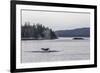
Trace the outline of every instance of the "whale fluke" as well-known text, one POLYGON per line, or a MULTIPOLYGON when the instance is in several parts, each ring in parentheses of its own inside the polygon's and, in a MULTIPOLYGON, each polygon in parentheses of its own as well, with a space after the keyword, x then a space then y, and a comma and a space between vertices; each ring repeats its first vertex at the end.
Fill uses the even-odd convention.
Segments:
POLYGON ((50 50, 48 49, 50 48, 41 48, 41 50, 46 51, 50 50))

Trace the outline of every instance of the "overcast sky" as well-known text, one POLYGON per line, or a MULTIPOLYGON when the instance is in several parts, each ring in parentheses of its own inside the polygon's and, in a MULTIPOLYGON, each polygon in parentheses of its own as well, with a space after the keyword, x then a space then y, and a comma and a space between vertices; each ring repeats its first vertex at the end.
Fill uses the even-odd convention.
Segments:
POLYGON ((55 31, 58 30, 66 30, 78 28, 90 27, 90 14, 88 13, 81 13, 67 12, 54 12, 50 11, 52 12, 48 11, 50 12, 46 11, 34 11, 22 10, 22 25, 26 24, 24 23, 26 22, 30 22, 31 26, 34 22, 35 24, 38 23, 43 24, 45 26, 50 28, 55 31))

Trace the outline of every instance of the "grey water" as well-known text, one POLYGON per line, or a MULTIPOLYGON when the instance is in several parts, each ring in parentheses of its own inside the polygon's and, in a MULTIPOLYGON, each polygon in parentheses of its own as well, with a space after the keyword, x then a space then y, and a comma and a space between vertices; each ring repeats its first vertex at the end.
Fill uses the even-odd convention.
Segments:
POLYGON ((85 38, 84 40, 74 40, 71 38, 58 38, 60 39, 50 40, 22 40, 21 43, 21 62, 24 63, 28 63, 41 62, 45 62, 60 61, 64 61, 79 60, 89 60, 90 58, 90 42, 89 38, 85 38), (43 48, 48 48, 52 51, 50 52, 46 52, 40 49, 43 48), (53 51, 55 52, 52 52, 53 51))

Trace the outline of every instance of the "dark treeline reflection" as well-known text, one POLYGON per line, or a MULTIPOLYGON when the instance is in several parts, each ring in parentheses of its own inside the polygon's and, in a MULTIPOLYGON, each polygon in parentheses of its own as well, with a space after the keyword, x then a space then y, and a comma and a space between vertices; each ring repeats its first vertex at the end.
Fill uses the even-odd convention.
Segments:
POLYGON ((36 40, 43 39, 57 39, 57 36, 56 36, 54 31, 51 29, 47 27, 46 27, 39 23, 31 25, 30 24, 29 22, 25 22, 25 24, 21 26, 21 39, 23 40, 32 39, 36 40))

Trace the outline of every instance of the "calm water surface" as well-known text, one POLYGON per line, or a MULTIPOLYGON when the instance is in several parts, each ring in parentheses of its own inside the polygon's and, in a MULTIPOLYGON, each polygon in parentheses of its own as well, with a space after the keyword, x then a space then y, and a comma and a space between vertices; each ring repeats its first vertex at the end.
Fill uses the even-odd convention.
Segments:
POLYGON ((74 60, 86 60, 90 59, 90 42, 89 38, 87 38, 84 40, 72 40, 72 38, 59 38, 61 39, 51 40, 22 40, 21 49, 22 50, 21 53, 22 53, 21 57, 22 63, 25 63, 30 62, 28 63, 35 62, 42 62, 57 61, 63 61, 67 60, 65 61, 74 60), (54 52, 44 52, 40 49, 43 48, 50 48, 51 51, 56 51, 54 52))

